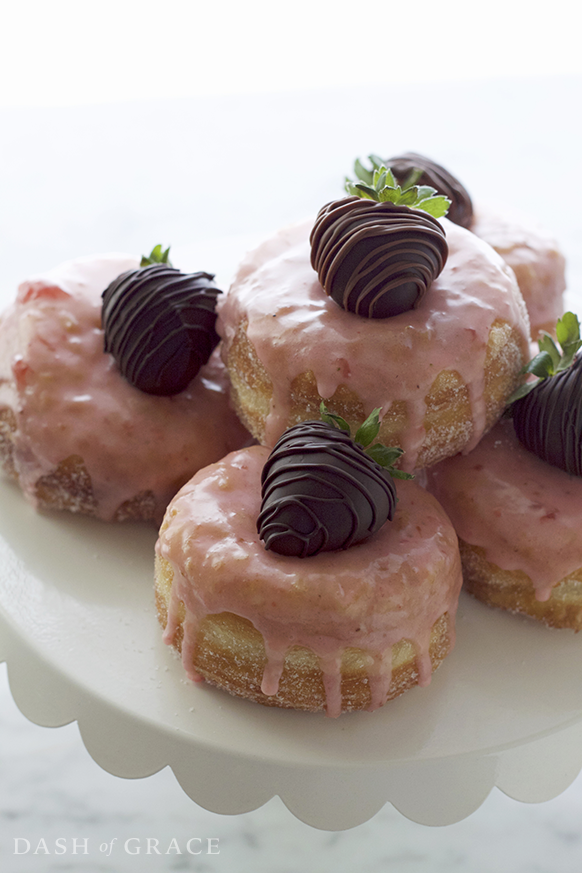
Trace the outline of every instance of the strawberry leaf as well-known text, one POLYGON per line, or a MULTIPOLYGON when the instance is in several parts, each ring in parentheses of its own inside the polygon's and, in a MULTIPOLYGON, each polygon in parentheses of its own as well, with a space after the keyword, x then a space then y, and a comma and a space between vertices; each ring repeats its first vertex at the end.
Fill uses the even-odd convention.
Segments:
POLYGON ((376 199, 380 202, 391 202, 395 204, 399 202, 399 193, 400 189, 389 187, 384 187, 378 194, 376 199))
MULTIPOLYGON (((406 188, 410 187, 415 186, 423 174, 423 170, 420 168, 413 168, 403 182, 403 187, 406 188)), ((423 187, 429 187, 427 186, 420 186, 423 187)))
POLYGON ((562 348, 573 342, 580 342, 580 324, 576 315, 571 312, 566 312, 563 317, 558 320, 556 328, 556 334, 562 348))
MULTIPOLYGON (((421 201, 429 198, 433 196, 435 191, 433 187, 426 185, 417 186, 418 196, 418 200, 421 201)), ((404 187, 409 187, 408 185, 404 187)))
POLYGON ((172 265, 169 259, 170 246, 164 251, 162 248, 161 244, 159 244, 153 248, 149 256, 142 256, 140 263, 140 267, 156 264, 166 264, 171 267, 172 265))
POLYGON ((408 473, 392 466, 384 465, 380 465, 385 467, 393 478, 404 480, 411 480, 415 478, 414 474, 408 473))
POLYGON ((394 187, 394 183, 387 180, 387 172, 386 168, 382 168, 374 171, 373 180, 373 188, 377 191, 387 186, 394 187))
POLYGON ((369 417, 362 424, 357 431, 354 438, 356 443, 360 444, 364 448, 370 445, 377 436, 380 429, 380 422, 379 418, 380 408, 378 408, 373 410, 369 417))
POLYGON ((417 189, 413 187, 403 191, 399 199, 399 203, 402 205, 406 205, 411 206, 417 202, 417 189))
POLYGON ((576 353, 582 345, 582 341, 580 337, 580 324, 576 315, 571 312, 566 312, 562 318, 558 320, 556 328, 556 335, 563 351, 562 362, 562 369, 567 368, 571 363, 576 353))
POLYGON ((539 381, 528 381, 517 388, 509 398, 506 412, 507 416, 511 416, 511 405, 528 394, 540 381, 551 377, 569 368, 572 364, 577 351, 582 347, 582 340, 580 336, 580 324, 576 315, 568 311, 556 324, 556 335, 561 348, 560 350, 551 336, 546 333, 538 340, 539 352, 530 362, 523 367, 522 373, 537 376, 539 381))
POLYGON ((377 169, 385 164, 384 160, 378 156, 373 154, 371 154, 370 156, 369 154, 369 159, 373 165, 374 169, 377 169))
MULTIPOLYGON (((422 210, 436 218, 444 216, 447 212, 451 202, 448 198, 438 194, 435 188, 426 185, 418 186, 414 184, 408 184, 410 177, 407 181, 407 185, 403 188, 398 185, 390 168, 385 166, 376 156, 369 156, 373 169, 369 171, 358 159, 355 163, 354 170, 356 176, 360 181, 345 180, 345 190, 350 195, 373 200, 377 202, 390 202, 399 205, 422 210)), ((415 174, 414 179, 419 179, 415 174)))
POLYGON ((392 477, 402 479, 414 479, 413 474, 402 471, 393 466, 403 454, 403 450, 398 447, 387 447, 379 443, 375 443, 366 449, 366 453, 375 460, 378 464, 389 472, 392 477))
POLYGON ((359 159, 356 160, 354 167, 354 171, 357 178, 368 185, 373 185, 373 169, 369 170, 363 166, 359 159))
POLYGON ((378 200, 378 193, 373 187, 363 183, 353 183, 348 180, 346 182, 346 190, 353 195, 358 196, 365 199, 378 200))
POLYGON ((356 159, 354 166, 354 173, 359 180, 369 185, 373 185, 374 172, 381 168, 384 164, 384 161, 376 155, 369 155, 368 158, 372 166, 371 169, 366 168, 359 159, 356 159))
MULTIPOLYGON (((371 444, 378 434, 380 427, 380 408, 376 408, 372 412, 358 429, 353 440, 365 449, 365 453, 389 473, 392 477, 402 479, 413 479, 414 475, 401 471, 393 466, 403 454, 403 450, 399 447, 387 447, 380 443, 371 444)), ((320 407, 321 418, 324 422, 347 432, 351 437, 351 431, 347 422, 340 416, 329 412, 322 400, 320 407)))
POLYGON ((425 197, 422 201, 414 203, 414 208, 422 210, 430 214, 435 218, 439 218, 445 216, 448 211, 451 201, 447 198, 441 195, 425 197))
POLYGON ((529 394, 538 383, 539 382, 526 382, 519 386, 510 396, 507 402, 507 406, 503 414, 503 418, 510 418, 512 415, 511 407, 513 403, 529 394))
POLYGON ((542 350, 524 367, 523 372, 532 374, 542 379, 551 376, 555 372, 554 359, 550 351, 542 350))
MULTIPOLYGON (((538 344, 541 355, 548 355, 551 362, 549 365, 547 372, 535 373, 542 377, 553 375, 559 367, 562 356, 552 337, 546 333, 538 340, 538 344)), ((540 357, 540 355, 536 355, 535 360, 540 357)), ((527 372, 535 372, 528 369, 527 372)))
POLYGON ((341 430, 347 431, 350 435, 350 428, 348 423, 340 416, 329 412, 326 407, 323 400, 320 405, 320 414, 322 421, 323 421, 336 427, 341 430))

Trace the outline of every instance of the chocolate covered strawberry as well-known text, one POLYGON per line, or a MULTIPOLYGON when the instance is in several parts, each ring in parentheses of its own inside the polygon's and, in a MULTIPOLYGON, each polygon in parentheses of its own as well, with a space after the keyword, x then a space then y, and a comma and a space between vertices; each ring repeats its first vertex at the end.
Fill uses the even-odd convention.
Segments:
MULTIPOLYGON (((448 198, 451 204, 447 213, 447 218, 454 223, 469 229, 473 220, 473 208, 470 195, 460 181, 442 166, 433 160, 415 152, 409 152, 382 161, 370 155, 373 166, 379 163, 389 166, 399 184, 404 188, 414 185, 425 185, 433 187, 438 193, 448 198)), ((359 164, 358 169, 362 171, 364 175, 363 181, 366 181, 368 171, 359 164)))
POLYGON ((102 324, 105 336, 104 350, 112 354, 125 378, 133 385, 144 392, 157 395, 172 395, 184 390, 209 358, 219 339, 215 331, 216 313, 216 298, 221 292, 214 284, 212 274, 201 272, 185 274, 174 268, 168 261, 169 248, 164 253, 158 245, 148 258, 143 257, 139 269, 129 271, 116 278, 103 293, 102 324))
POLYGON ((513 396, 510 410, 517 436, 525 446, 543 460, 573 475, 582 476, 582 356, 576 354, 582 345, 579 321, 575 314, 568 312, 557 323, 556 334, 561 350, 557 346, 552 337, 546 334, 538 341, 540 352, 527 366, 524 371, 538 377, 538 382, 526 382, 513 396))
POLYGON ((346 190, 352 196, 329 203, 320 210, 310 236, 312 264, 326 293, 345 310, 367 318, 384 318, 394 316, 418 306, 427 289, 441 271, 447 259, 448 251, 444 229, 436 219, 445 214, 449 201, 429 186, 412 186, 404 190, 397 184, 391 171, 384 166, 373 170, 371 183, 346 181, 346 190))
POLYGON ((256 528, 266 548, 287 556, 308 557, 320 552, 344 549, 368 538, 393 516, 396 503, 396 492, 393 477, 411 477, 394 469, 393 465, 402 452, 399 448, 390 449, 378 444, 371 445, 379 430, 379 410, 375 410, 352 438, 347 423, 340 417, 329 414, 321 404, 322 420, 297 424, 284 433, 272 451, 263 469, 262 480, 262 505, 256 528))

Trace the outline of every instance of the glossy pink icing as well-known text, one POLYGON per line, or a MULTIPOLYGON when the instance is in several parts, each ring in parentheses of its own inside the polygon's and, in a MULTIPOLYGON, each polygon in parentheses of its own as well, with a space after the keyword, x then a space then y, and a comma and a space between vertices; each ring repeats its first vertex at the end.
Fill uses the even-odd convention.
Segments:
POLYGON ((119 253, 76 259, 21 284, 14 304, 0 318, 0 407, 9 406, 17 416, 17 430, 14 436, 15 466, 23 492, 34 502, 36 481, 71 454, 81 455, 91 479, 100 517, 109 521, 120 504, 141 492, 153 491, 160 519, 170 498, 192 473, 248 441, 248 436, 229 407, 227 378, 220 357, 216 353, 184 392, 172 397, 154 397, 135 389, 121 376, 112 357, 104 353, 101 323, 101 293, 118 274, 138 266, 136 259, 119 253))
POLYGON ((563 293, 566 287, 565 272, 565 259, 553 237, 542 227, 519 217, 501 216, 485 207, 481 207, 475 211, 471 230, 491 245, 514 271, 530 317, 532 336, 536 337, 540 329, 551 330, 563 312, 563 293))
POLYGON ((521 570, 530 577, 538 601, 547 600, 554 585, 582 566, 582 538, 580 531, 582 512, 582 480, 548 464, 527 450, 517 439, 511 421, 504 421, 491 430, 469 455, 451 457, 427 471, 427 487, 439 500, 449 515, 460 538, 470 544, 483 548, 488 561, 507 571, 521 570))
POLYGON ((344 551, 321 553, 307 559, 285 557, 266 550, 258 537, 256 522, 261 503, 260 474, 270 450, 257 446, 236 452, 195 475, 170 502, 156 551, 171 563, 174 575, 165 641, 171 643, 175 634, 179 602, 186 606, 185 634, 182 652, 184 666, 191 678, 197 679, 192 662, 198 625, 206 615, 228 611, 250 620, 264 637, 268 659, 261 690, 268 695, 276 694, 285 654, 290 645, 306 646, 318 655, 324 676, 328 715, 338 715, 341 707, 340 662, 343 648, 356 646, 370 653, 372 709, 384 704, 390 683, 391 647, 403 638, 411 641, 416 649, 420 685, 430 682, 431 666, 428 651, 431 625, 446 611, 454 618, 461 582, 460 562, 455 533, 438 502, 412 481, 397 481, 399 499, 395 518, 367 541, 344 551))
POLYGON ((219 303, 217 328, 223 339, 225 356, 241 322, 248 321, 247 335, 274 386, 264 442, 272 446, 288 425, 290 385, 297 376, 312 370, 321 398, 330 398, 341 383, 354 391, 363 402, 366 415, 379 406, 384 414, 395 400, 406 401, 410 426, 403 439, 404 467, 412 470, 424 439, 425 398, 437 374, 444 369, 457 369, 468 387, 473 415, 473 429, 467 436, 468 448, 476 444, 485 430, 484 364, 490 328, 497 319, 504 319, 521 333, 526 359, 530 323, 513 273, 492 248, 472 233, 443 219, 449 250, 448 261, 417 309, 388 319, 364 319, 343 310, 325 294, 310 264, 309 236, 312 220, 284 229, 245 257, 227 295, 219 303))

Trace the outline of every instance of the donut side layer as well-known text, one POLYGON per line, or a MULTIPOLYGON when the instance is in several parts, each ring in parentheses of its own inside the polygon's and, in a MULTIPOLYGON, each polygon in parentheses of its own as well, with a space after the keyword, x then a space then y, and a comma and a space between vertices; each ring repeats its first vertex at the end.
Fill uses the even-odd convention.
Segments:
MULTIPOLYGON (((192 665, 197 674, 209 683, 234 695, 263 705, 317 712, 326 709, 326 694, 323 674, 316 655, 307 648, 296 646, 287 651, 277 693, 273 695, 265 695, 261 689, 267 658, 263 637, 249 621, 231 613, 208 616, 201 622, 194 647, 192 665)), ((353 648, 344 650, 341 660, 341 712, 369 710, 372 705, 368 654, 360 649, 353 648)), ((418 683, 419 676, 414 645, 404 639, 392 648, 391 679, 385 702, 394 699, 418 683)), ((451 650, 454 634, 453 619, 446 613, 433 625, 429 646, 431 673, 437 669, 451 650)), ((171 566, 158 557, 156 571, 156 606, 161 627, 166 627, 171 593, 172 575, 171 566)), ((182 608, 173 643, 178 652, 182 653, 184 612, 182 608)))
MULTIPOLYGON (((473 419, 469 388, 455 368, 439 372, 422 401, 421 444, 413 461, 409 458, 408 469, 426 467, 462 450, 472 441, 473 419)), ((227 363, 231 381, 233 403, 242 423, 262 445, 267 442, 266 426, 273 403, 273 383, 247 337, 246 324, 242 324, 229 349, 227 363)), ((521 337, 516 329, 501 321, 492 323, 485 354, 483 398, 485 406, 485 429, 489 429, 501 416, 508 397, 519 384, 523 355, 521 337)), ((415 406, 404 400, 394 400, 383 414, 378 440, 386 445, 397 445, 411 452, 410 435, 414 426, 415 406)), ((314 373, 310 371, 296 377, 290 384, 288 423, 290 427, 302 421, 319 418, 320 395, 314 373)), ((345 385, 339 385, 326 404, 330 411, 343 417, 355 432, 367 415, 366 407, 359 396, 345 385)))
POLYGON ((40 508, 68 509, 110 520, 140 518, 160 520, 168 501, 193 472, 243 443, 249 438, 230 407, 228 377, 217 352, 183 393, 172 397, 156 397, 134 389, 121 375, 112 357, 104 353, 101 323, 101 291, 120 273, 137 266, 135 259, 121 255, 106 255, 69 262, 42 276, 21 284, 15 303, 0 317, 0 459, 6 472, 16 477, 25 495, 40 508))
POLYGON ((322 397, 332 410, 358 423, 378 406, 387 422, 385 437, 404 448, 406 469, 434 462, 443 456, 443 442, 448 454, 472 446, 499 415, 506 399, 518 382, 520 369, 528 354, 529 320, 513 273, 491 248, 473 234, 444 220, 449 248, 448 261, 417 309, 388 319, 364 319, 341 309, 325 295, 309 262, 308 223, 283 230, 245 259, 226 298, 220 302, 217 328, 223 339, 223 353, 230 373, 239 414, 261 442, 270 446, 291 423, 312 417, 322 397))
POLYGON ((180 648, 185 671, 194 679, 202 675, 232 691, 236 684, 228 668, 213 674, 212 657, 207 657, 204 640, 216 632, 216 616, 236 616, 218 621, 236 623, 233 633, 254 666, 239 693, 273 704, 311 709, 325 708, 329 715, 338 715, 342 708, 376 708, 413 682, 424 685, 451 646, 461 575, 457 542, 452 526, 435 500, 413 482, 399 482, 396 517, 365 542, 344 551, 321 553, 308 559, 288 558, 265 550, 255 527, 260 508, 260 474, 269 450, 259 446, 237 452, 197 474, 176 496, 167 510, 157 546, 157 601, 161 619, 166 622, 165 641, 180 648), (289 673, 304 674, 310 692, 285 691, 289 673), (361 689, 354 698, 343 690, 344 683, 361 689))
MULTIPOLYGON (((82 458, 77 455, 71 455, 57 464, 51 472, 38 478, 34 490, 34 501, 38 509, 78 512, 85 515, 99 516, 99 509, 94 494, 92 482, 82 458)), ((117 522, 128 521, 154 521, 160 510, 156 503, 156 499, 153 491, 142 491, 132 498, 122 502, 115 511, 112 520, 117 522)), ((19 479, 14 462, 14 447, 16 440, 16 419, 11 409, 0 409, 0 464, 5 473, 12 478, 19 479)))
POLYGON ((551 627, 572 629, 578 631, 582 629, 582 566, 553 586, 549 598, 544 601, 537 600, 530 578, 522 571, 511 571, 503 570, 487 560, 483 548, 471 545, 460 540, 459 543, 463 568, 464 588, 482 602, 490 606, 527 615, 551 627))

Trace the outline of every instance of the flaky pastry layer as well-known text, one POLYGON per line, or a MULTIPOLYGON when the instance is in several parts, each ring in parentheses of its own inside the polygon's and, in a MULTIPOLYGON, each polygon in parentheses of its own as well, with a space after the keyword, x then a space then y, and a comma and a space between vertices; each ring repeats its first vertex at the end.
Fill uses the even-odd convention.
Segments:
MULTIPOLYGON (((322 673, 317 656, 306 647, 294 646, 288 650, 277 694, 270 696, 261 692, 261 683, 267 660, 263 637, 248 620, 228 612, 208 616, 201 623, 196 641, 192 666, 196 672, 211 684, 234 695, 265 705, 309 711, 322 711, 327 707, 322 673)), ((342 712, 364 710, 369 708, 371 700, 368 669, 371 659, 363 650, 350 647, 343 652, 341 671, 342 712)), ((392 677, 387 700, 393 699, 415 685, 419 679, 414 646, 407 640, 403 640, 392 647, 392 677)), ((159 621, 164 628, 167 623, 173 575, 170 563, 158 555, 156 562, 155 595, 159 621)), ((433 673, 451 650, 452 629, 449 614, 445 613, 435 623, 432 629, 429 651, 433 673)), ((182 604, 173 644, 177 651, 182 652, 184 609, 182 604)))
MULTIPOLYGON (((91 516, 98 516, 98 505, 94 495, 91 479, 81 455, 71 455, 64 459, 49 473, 38 478, 35 485, 35 503, 40 510, 63 510, 91 516)), ((156 502, 152 491, 144 491, 121 503, 115 511, 112 520, 116 522, 129 521, 154 521, 156 517, 156 502)), ((13 460, 13 436, 16 430, 16 420, 12 410, 5 408, 0 410, 0 465, 6 474, 18 481, 18 477, 13 460)))
POLYGON ((463 570, 464 588, 479 600, 487 605, 513 612, 527 615, 551 627, 573 629, 577 631, 582 629, 582 567, 558 582, 552 589, 549 599, 544 601, 537 600, 531 580, 527 574, 519 570, 510 571, 501 569, 485 559, 485 549, 467 543, 460 539, 459 543, 463 570))
MULTIPOLYGON (((425 398, 426 408, 424 419, 425 438, 415 466, 422 468, 436 463, 461 451, 472 437, 473 421, 469 391, 460 374, 454 369, 446 369, 437 374, 425 398)), ((231 382, 231 395, 236 411, 245 426, 260 443, 265 444, 265 426, 273 395, 273 385, 247 336, 245 323, 241 323, 228 352, 227 365, 231 382)), ((506 322, 497 319, 489 333, 484 369, 484 396, 486 408, 486 429, 491 428, 502 414, 508 398, 520 382, 520 372, 523 365, 523 343, 520 333, 506 322)), ((305 420, 318 419, 321 400, 313 372, 307 372, 296 377, 290 384, 290 411, 287 423, 288 427, 305 420)), ((362 402, 355 392, 341 384, 332 397, 325 401, 329 411, 342 416, 355 431, 367 415, 362 402)), ((404 433, 410 424, 406 401, 396 400, 383 416, 378 440, 386 445, 402 446, 404 433)))

